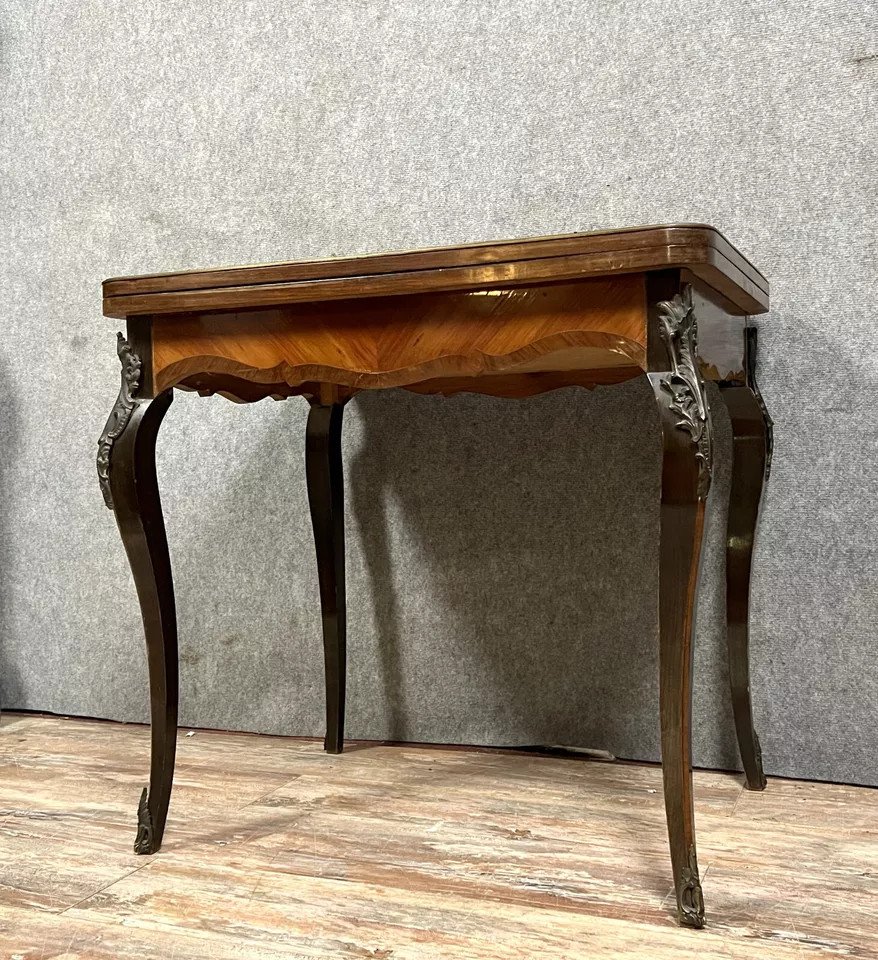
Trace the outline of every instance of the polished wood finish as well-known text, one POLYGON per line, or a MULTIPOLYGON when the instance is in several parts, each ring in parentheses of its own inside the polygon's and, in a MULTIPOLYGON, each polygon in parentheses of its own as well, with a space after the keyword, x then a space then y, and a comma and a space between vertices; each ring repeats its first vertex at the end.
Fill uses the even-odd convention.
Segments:
POLYGON ((692 790, 691 727, 693 602, 695 596, 704 519, 704 505, 694 494, 696 472, 692 464, 691 474, 679 460, 690 457, 677 441, 676 427, 666 411, 662 411, 664 445, 660 538, 660 607, 659 611, 660 679, 660 723, 666 816, 679 919, 684 925, 698 927, 704 926, 704 906, 697 864, 692 790), (690 473, 691 482, 678 482, 681 473, 690 473), (692 492, 688 499, 684 488, 688 486, 692 492))
MULTIPOLYGON (((660 275, 672 277, 675 291, 689 283, 695 314, 698 320, 698 358, 702 375, 705 379, 721 383, 744 382, 746 361, 745 332, 747 318, 731 311, 728 303, 716 295, 715 291, 700 284, 691 282, 685 271, 679 272, 671 271, 663 274, 650 274, 651 283, 660 275)), ((649 303, 655 303, 654 297, 649 303)))
POLYGON ((699 224, 676 224, 468 245, 352 258, 272 264, 111 279, 104 282, 104 314, 122 319, 132 315, 249 308, 295 302, 499 287, 650 271, 675 267, 687 270, 735 304, 739 313, 761 313, 768 306, 768 284, 764 277, 714 228, 699 224))
POLYGON ((727 521, 726 600, 730 679, 736 731, 748 789, 759 791, 765 789, 766 781, 763 770, 761 746, 754 726, 750 684, 749 653, 749 623, 750 589, 754 545, 764 486, 770 471, 772 424, 755 380, 757 337, 755 328, 747 328, 747 379, 745 385, 724 385, 721 392, 730 416, 733 441, 732 477, 727 521))
POLYGON ((144 789, 138 813, 138 831, 135 843, 135 853, 148 854, 156 852, 161 846, 171 793, 175 760, 178 701, 178 652, 176 614, 171 568, 156 474, 155 447, 159 427, 173 398, 170 390, 151 400, 137 400, 124 429, 112 448, 109 479, 113 508, 132 571, 141 609, 146 643, 149 674, 152 742, 149 790, 144 789))
POLYGON ((338 402, 323 403, 315 399, 309 412, 306 434, 306 480, 316 549, 323 633, 326 689, 326 731, 324 745, 327 752, 342 753, 344 740, 346 653, 345 543, 344 526, 344 487, 341 439, 343 404, 338 402))
POLYGON ((691 315, 691 291, 681 290, 679 275, 672 271, 653 275, 648 282, 650 342, 662 341, 663 353, 654 347, 650 352, 650 380, 655 394, 662 440, 659 573, 660 724, 665 805, 678 915, 682 925, 700 928, 704 925, 704 904, 698 868, 695 838, 691 756, 692 650, 693 623, 706 500, 712 462, 711 428, 703 381, 696 367, 687 371, 687 361, 695 361, 695 338, 687 339, 686 321, 691 315), (681 429, 688 417, 702 428, 707 438, 701 444, 691 430, 681 429), (688 410, 699 403, 705 404, 703 422, 688 410))
POLYGON ((359 390, 398 387, 425 393, 477 392, 520 398, 564 386, 612 384, 646 374, 654 390, 663 455, 659 592, 661 727, 665 803, 678 915, 682 924, 699 927, 705 923, 693 821, 691 754, 692 630, 704 518, 713 469, 712 421, 705 380, 715 380, 725 390, 735 433, 735 463, 729 527, 729 648, 736 723, 749 786, 758 786, 762 773, 749 696, 747 592, 768 417, 752 376, 755 346, 745 314, 767 308, 767 282, 711 227, 682 225, 514 241, 333 261, 282 264, 110 280, 104 286, 106 314, 127 317, 133 345, 121 340, 122 388, 99 446, 98 473, 107 495, 107 475, 122 499, 108 498, 120 519, 138 582, 149 649, 156 735, 151 788, 140 815, 143 848, 158 849, 167 808, 174 753, 169 747, 171 699, 176 709, 176 672, 171 676, 173 601, 152 459, 157 419, 136 459, 146 481, 142 491, 118 463, 131 456, 129 434, 173 387, 221 394, 243 402, 302 395, 312 404, 306 436, 306 472, 318 563, 327 687, 326 751, 341 752, 344 740, 346 626, 341 431, 342 405, 359 390))
POLYGON ((589 370, 641 365, 645 359, 644 288, 640 275, 536 287, 350 300, 243 312, 157 316, 153 322, 153 369, 156 390, 187 384, 188 377, 220 376, 267 384, 285 383, 292 388, 310 382, 334 383, 356 389, 385 388, 451 377, 589 370))
POLYGON ((45 960, 289 960, 294 958, 444 960, 619 960, 873 960, 878 956, 877 789, 771 778, 769 791, 747 793, 736 775, 696 770, 694 788, 704 891, 711 907, 708 927, 696 933, 673 925, 674 895, 666 879, 661 770, 657 767, 489 750, 352 743, 342 757, 326 756, 319 741, 199 730, 180 731, 177 782, 163 853, 147 862, 130 851, 128 814, 138 795, 141 760, 149 748, 149 729, 139 725, 5 713, 0 726, 0 957, 45 960))

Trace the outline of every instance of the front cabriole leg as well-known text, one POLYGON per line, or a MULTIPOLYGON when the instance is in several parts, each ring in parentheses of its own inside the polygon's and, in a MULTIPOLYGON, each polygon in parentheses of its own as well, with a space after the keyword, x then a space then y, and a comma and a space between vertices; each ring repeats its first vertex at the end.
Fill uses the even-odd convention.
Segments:
POLYGON ((664 369, 652 367, 650 375, 660 418, 662 442, 659 621, 660 625, 660 718, 665 805, 679 922, 698 929, 704 925, 704 906, 696 856, 691 759, 692 632, 706 499, 710 485, 713 454, 710 412, 697 358, 697 332, 690 287, 686 286, 670 299, 658 302, 651 312, 655 330, 665 348, 664 369))
POLYGON ((149 788, 143 791, 138 810, 138 827, 134 850, 138 854, 152 854, 160 848, 168 810, 175 759, 178 695, 177 631, 172 576, 155 468, 155 446, 159 427, 173 397, 170 389, 153 398, 142 396, 143 362, 120 332, 118 336, 118 354, 122 364, 121 390, 98 443, 97 465, 99 481, 107 507, 113 509, 130 564, 140 604, 147 649, 151 706, 151 767, 149 788))

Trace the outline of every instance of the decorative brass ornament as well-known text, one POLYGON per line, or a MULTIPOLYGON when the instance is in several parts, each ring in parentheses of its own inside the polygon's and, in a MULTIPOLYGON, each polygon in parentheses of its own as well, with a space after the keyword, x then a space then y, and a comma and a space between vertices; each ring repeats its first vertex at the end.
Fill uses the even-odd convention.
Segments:
POLYGON ((679 894, 680 916, 681 921, 684 925, 701 929, 704 925, 704 906, 703 895, 699 877, 695 847, 693 843, 689 848, 687 866, 681 871, 681 886, 679 894))
POLYGON ((120 392, 98 442, 97 469, 100 487, 107 507, 113 509, 113 503, 109 480, 110 464, 113 445, 127 425, 135 406, 135 397, 140 385, 143 364, 141 359, 133 350, 120 331, 117 335, 117 351, 122 367, 120 392))
POLYGON ((142 792, 138 807, 138 828, 133 851, 137 854, 153 854, 153 827, 152 820, 148 805, 148 791, 145 787, 142 792))
POLYGON ((698 365, 697 352, 697 324, 693 308, 691 285, 687 285, 671 301, 663 301, 658 304, 659 330, 666 345, 672 372, 660 379, 661 388, 670 396, 670 409, 679 416, 676 426, 687 432, 695 445, 699 472, 697 492, 699 499, 705 499, 709 490, 712 471, 712 428, 703 379, 698 365))

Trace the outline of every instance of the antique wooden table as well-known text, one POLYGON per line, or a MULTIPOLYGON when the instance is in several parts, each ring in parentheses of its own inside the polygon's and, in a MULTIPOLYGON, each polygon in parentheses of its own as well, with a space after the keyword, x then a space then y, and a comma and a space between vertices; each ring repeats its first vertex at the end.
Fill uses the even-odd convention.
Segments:
POLYGON ((735 723, 748 788, 765 788, 759 742, 753 727, 748 668, 748 612, 751 559, 760 500, 771 457, 771 422, 755 383, 756 331, 746 318, 768 310, 768 285, 762 275, 717 231, 705 225, 672 225, 462 246, 346 259, 286 263, 113 279, 103 283, 104 314, 127 321, 127 340, 119 333, 122 387, 99 444, 98 475, 107 505, 114 509, 138 591, 146 638, 151 692, 152 752, 149 788, 141 798, 135 851, 147 854, 160 849, 174 769, 178 691, 177 637, 172 577, 154 465, 156 435, 176 387, 248 402, 301 395, 311 403, 305 445, 307 484, 317 552, 326 676, 326 751, 342 750, 345 688, 345 606, 342 462, 340 444, 343 406, 357 391, 398 387, 422 393, 450 394, 465 391, 518 398, 569 385, 592 387, 646 375, 654 392, 663 447, 659 572, 660 714, 665 800, 679 919, 700 928, 704 915, 693 822, 690 731, 692 624, 703 526, 714 455, 706 380, 717 381, 732 420, 734 464, 727 536, 728 645, 735 723))

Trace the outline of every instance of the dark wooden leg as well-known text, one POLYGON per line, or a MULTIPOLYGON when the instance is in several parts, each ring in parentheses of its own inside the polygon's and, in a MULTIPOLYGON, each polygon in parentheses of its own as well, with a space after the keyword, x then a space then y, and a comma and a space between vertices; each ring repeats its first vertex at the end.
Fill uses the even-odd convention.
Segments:
POLYGON ((98 472, 107 505, 114 510, 139 597, 147 649, 151 703, 151 767, 149 788, 143 791, 138 811, 138 829, 134 850, 140 854, 154 854, 161 846, 172 786, 176 744, 178 697, 178 661, 176 616, 171 568, 156 476, 155 447, 159 427, 173 397, 170 390, 153 399, 136 399, 141 363, 120 335, 119 353, 123 363, 123 386, 99 443, 98 472))
POLYGON ((754 728, 750 686, 749 653, 749 606, 752 559, 757 525, 764 484, 770 468, 771 435, 772 423, 752 375, 755 364, 755 328, 746 328, 748 384, 723 386, 722 395, 730 415, 733 439, 733 463, 728 515, 726 575, 727 599, 727 637, 733 710, 746 787, 751 790, 763 790, 766 785, 759 739, 754 728))
POLYGON ((692 634, 706 496, 710 481, 712 443, 709 410, 695 355, 695 330, 690 299, 677 295, 673 301, 658 305, 671 366, 667 371, 650 373, 660 416, 663 445, 661 507, 659 601, 660 643, 660 719, 665 802, 679 922, 698 929, 704 925, 704 907, 696 854, 691 762, 691 710, 692 634))
POLYGON ((309 412, 306 441, 306 473, 310 508, 316 549, 322 616, 326 689, 326 731, 324 747, 327 752, 339 754, 343 750, 346 662, 345 542, 344 537, 344 486, 341 447, 343 403, 322 403, 314 401, 309 412))

